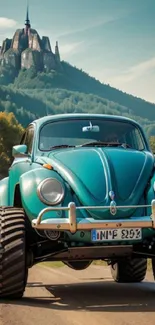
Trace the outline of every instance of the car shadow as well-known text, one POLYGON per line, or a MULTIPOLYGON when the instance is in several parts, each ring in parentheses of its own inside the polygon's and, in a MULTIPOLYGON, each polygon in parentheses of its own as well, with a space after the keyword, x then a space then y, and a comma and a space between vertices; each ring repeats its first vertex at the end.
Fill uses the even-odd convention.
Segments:
POLYGON ((100 280, 96 282, 74 283, 58 284, 54 285, 48 284, 45 285, 41 283, 28 283, 27 286, 29 288, 46 288, 45 295, 33 297, 24 296, 22 300, 18 301, 9 301, 9 304, 20 305, 25 305, 35 307, 40 307, 58 310, 79 310, 93 312, 155 312, 155 284, 151 282, 145 282, 138 284, 119 284, 112 281, 101 282, 100 280))

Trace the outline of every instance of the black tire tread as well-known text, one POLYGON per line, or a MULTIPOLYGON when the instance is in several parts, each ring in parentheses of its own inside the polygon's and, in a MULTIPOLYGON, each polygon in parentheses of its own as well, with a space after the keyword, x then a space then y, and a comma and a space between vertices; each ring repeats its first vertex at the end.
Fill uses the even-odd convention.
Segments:
POLYGON ((131 259, 122 260, 118 261, 114 266, 112 266, 111 267, 111 271, 113 279, 117 282, 124 283, 129 283, 139 282, 143 281, 146 275, 147 267, 147 259, 143 258, 129 258, 131 259), (115 269, 113 268, 114 267, 115 267, 115 269))
POLYGON ((1 207, 0 210, 0 298, 7 298, 12 299, 16 298, 17 299, 22 297, 25 290, 27 274, 26 262, 25 253, 25 218, 24 214, 23 209, 19 208, 19 209, 12 207, 1 207))

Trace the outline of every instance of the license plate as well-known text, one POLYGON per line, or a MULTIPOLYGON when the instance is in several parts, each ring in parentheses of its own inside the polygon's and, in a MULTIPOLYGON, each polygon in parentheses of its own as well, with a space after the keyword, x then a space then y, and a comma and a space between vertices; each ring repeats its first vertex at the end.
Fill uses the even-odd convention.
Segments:
POLYGON ((116 229, 116 228, 114 229, 95 229, 91 231, 91 238, 93 242, 97 242, 112 241, 123 241, 136 240, 140 240, 142 237, 142 229, 140 228, 120 228, 116 229))

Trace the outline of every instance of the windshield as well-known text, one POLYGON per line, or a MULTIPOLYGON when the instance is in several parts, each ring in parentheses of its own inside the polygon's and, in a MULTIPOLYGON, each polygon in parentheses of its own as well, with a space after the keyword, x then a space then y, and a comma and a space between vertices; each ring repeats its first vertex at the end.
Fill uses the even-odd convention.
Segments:
POLYGON ((96 142, 101 141, 105 143, 105 145, 109 143, 127 144, 129 148, 130 147, 137 150, 143 150, 145 147, 145 143, 142 135, 139 129, 133 124, 129 122, 100 119, 95 119, 91 120, 85 119, 78 119, 74 120, 66 120, 54 122, 50 122, 43 126, 40 132, 39 143, 39 149, 43 151, 49 151, 53 148, 57 146, 77 146, 86 144, 90 142, 96 142))

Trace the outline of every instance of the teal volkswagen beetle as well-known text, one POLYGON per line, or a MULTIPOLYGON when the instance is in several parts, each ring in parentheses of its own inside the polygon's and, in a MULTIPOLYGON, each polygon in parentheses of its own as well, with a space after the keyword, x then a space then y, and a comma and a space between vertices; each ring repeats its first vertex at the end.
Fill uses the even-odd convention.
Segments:
POLYGON ((7 177, 0 181, 0 297, 18 298, 23 295, 27 281, 28 269, 38 262, 45 261, 62 261, 70 267, 76 270, 86 269, 96 259, 105 260, 110 265, 113 278, 116 282, 141 282, 145 277, 147 266, 147 258, 152 258, 153 270, 155 274, 155 264, 154 260, 155 252, 155 161, 142 128, 135 121, 122 117, 116 116, 81 114, 69 114, 63 115, 47 116, 34 121, 27 128, 20 144, 13 147, 12 154, 14 158, 7 177))

